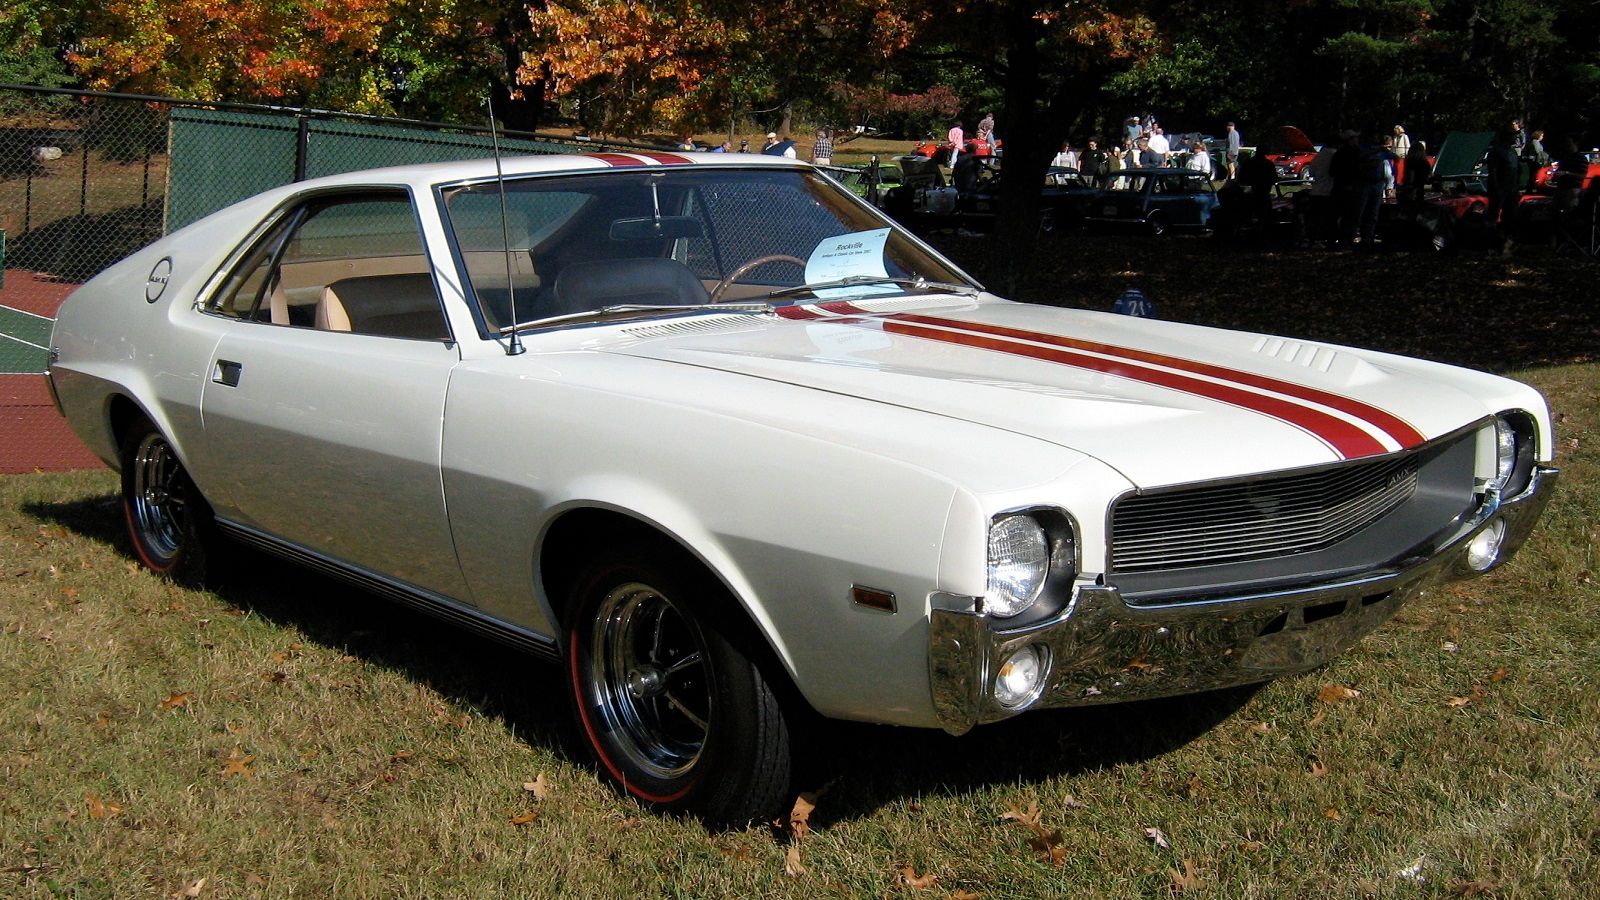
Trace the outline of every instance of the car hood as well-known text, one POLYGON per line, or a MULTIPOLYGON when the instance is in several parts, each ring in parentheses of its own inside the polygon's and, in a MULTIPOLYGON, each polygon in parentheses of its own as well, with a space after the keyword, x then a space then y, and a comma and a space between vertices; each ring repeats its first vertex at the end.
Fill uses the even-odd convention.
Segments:
POLYGON ((1323 464, 1406 449, 1481 419, 1493 410, 1472 395, 1476 373, 1347 348, 1123 316, 986 299, 958 304, 920 299, 854 303, 843 301, 780 308, 775 318, 728 315, 625 328, 626 339, 590 345, 599 350, 713 369, 952 417, 1041 439, 1095 457, 1146 488, 1323 464))
POLYGON ((1304 132, 1296 126, 1284 125, 1279 128, 1280 137, 1287 153, 1300 154, 1316 152, 1316 147, 1304 132))

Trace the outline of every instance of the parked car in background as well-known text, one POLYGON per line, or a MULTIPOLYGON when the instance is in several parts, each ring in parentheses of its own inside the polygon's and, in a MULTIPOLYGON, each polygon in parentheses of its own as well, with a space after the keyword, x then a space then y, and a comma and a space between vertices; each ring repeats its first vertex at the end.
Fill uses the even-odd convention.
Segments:
POLYGON ((1294 126, 1280 126, 1275 149, 1267 154, 1267 158, 1272 161, 1281 179, 1300 179, 1309 177, 1311 164, 1315 159, 1319 147, 1310 140, 1302 130, 1294 126))
POLYGON ((1174 229, 1203 229, 1208 226, 1212 212, 1218 205, 1217 193, 1211 178, 1199 172, 1177 168, 1133 168, 1119 171, 1110 176, 1104 188, 1087 203, 1086 221, 1092 225, 1139 226, 1152 235, 1162 235, 1174 229))
MULTIPOLYGON (((1350 647, 1428 585, 1494 570, 1525 540, 1553 486, 1551 417, 1534 389, 1482 372, 1331 345, 1002 299, 808 164, 751 154, 606 153, 504 159, 448 163, 351 173, 279 187, 176 231, 99 274, 65 301, 51 337, 50 385, 75 433, 122 476, 122 511, 137 559, 157 574, 197 577, 237 539, 515 646, 561 667, 579 733, 602 774, 639 801, 730 823, 769 818, 790 796, 791 734, 802 712, 958 733, 1033 710, 1192 693, 1305 672, 1350 647)), ((1102 208, 1203 224, 1210 194, 1177 171, 1128 172, 1102 208)))

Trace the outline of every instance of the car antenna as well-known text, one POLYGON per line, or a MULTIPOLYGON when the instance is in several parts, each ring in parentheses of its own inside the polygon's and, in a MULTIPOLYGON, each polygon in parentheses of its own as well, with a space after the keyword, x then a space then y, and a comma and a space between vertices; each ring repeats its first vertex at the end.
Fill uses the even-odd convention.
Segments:
POLYGON ((494 86, 491 82, 488 97, 488 109, 497 186, 499 194, 503 254, 506 272, 506 286, 508 292, 511 332, 506 355, 521 355, 525 350, 517 330, 518 320, 509 234, 507 202, 496 119, 493 108, 494 86))

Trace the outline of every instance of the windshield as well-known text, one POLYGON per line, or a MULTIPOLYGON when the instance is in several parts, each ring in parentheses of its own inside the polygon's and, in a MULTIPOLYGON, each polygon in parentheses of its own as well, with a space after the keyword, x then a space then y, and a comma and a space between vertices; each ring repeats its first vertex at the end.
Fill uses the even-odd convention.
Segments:
POLYGON ((822 175, 810 171, 695 167, 668 171, 617 172, 507 179, 503 221, 499 188, 492 181, 444 191, 445 212, 473 292, 491 329, 625 306, 669 309, 766 300, 776 291, 786 292, 774 300, 894 295, 954 285, 966 291, 972 282, 822 175))

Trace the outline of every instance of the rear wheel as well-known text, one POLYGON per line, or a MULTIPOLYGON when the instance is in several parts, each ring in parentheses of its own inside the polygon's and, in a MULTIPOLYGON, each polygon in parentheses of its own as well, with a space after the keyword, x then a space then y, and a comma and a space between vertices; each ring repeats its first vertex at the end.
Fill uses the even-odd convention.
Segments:
POLYGON ((1146 224, 1146 229, 1151 236, 1161 236, 1167 233, 1169 227, 1164 213, 1158 212, 1154 212, 1149 215, 1146 224))
POLYGON ((756 659, 765 657, 750 630, 736 627, 743 617, 721 586, 689 562, 647 552, 634 560, 595 561, 576 580, 571 598, 568 669, 579 728, 606 773, 637 799, 668 809, 690 811, 716 823, 741 824, 777 812, 790 783, 790 741, 783 709, 756 659))
POLYGON ((123 509, 131 541, 141 562, 154 572, 177 580, 196 581, 204 578, 213 525, 210 510, 165 437, 149 420, 139 419, 125 433, 120 450, 123 509))

